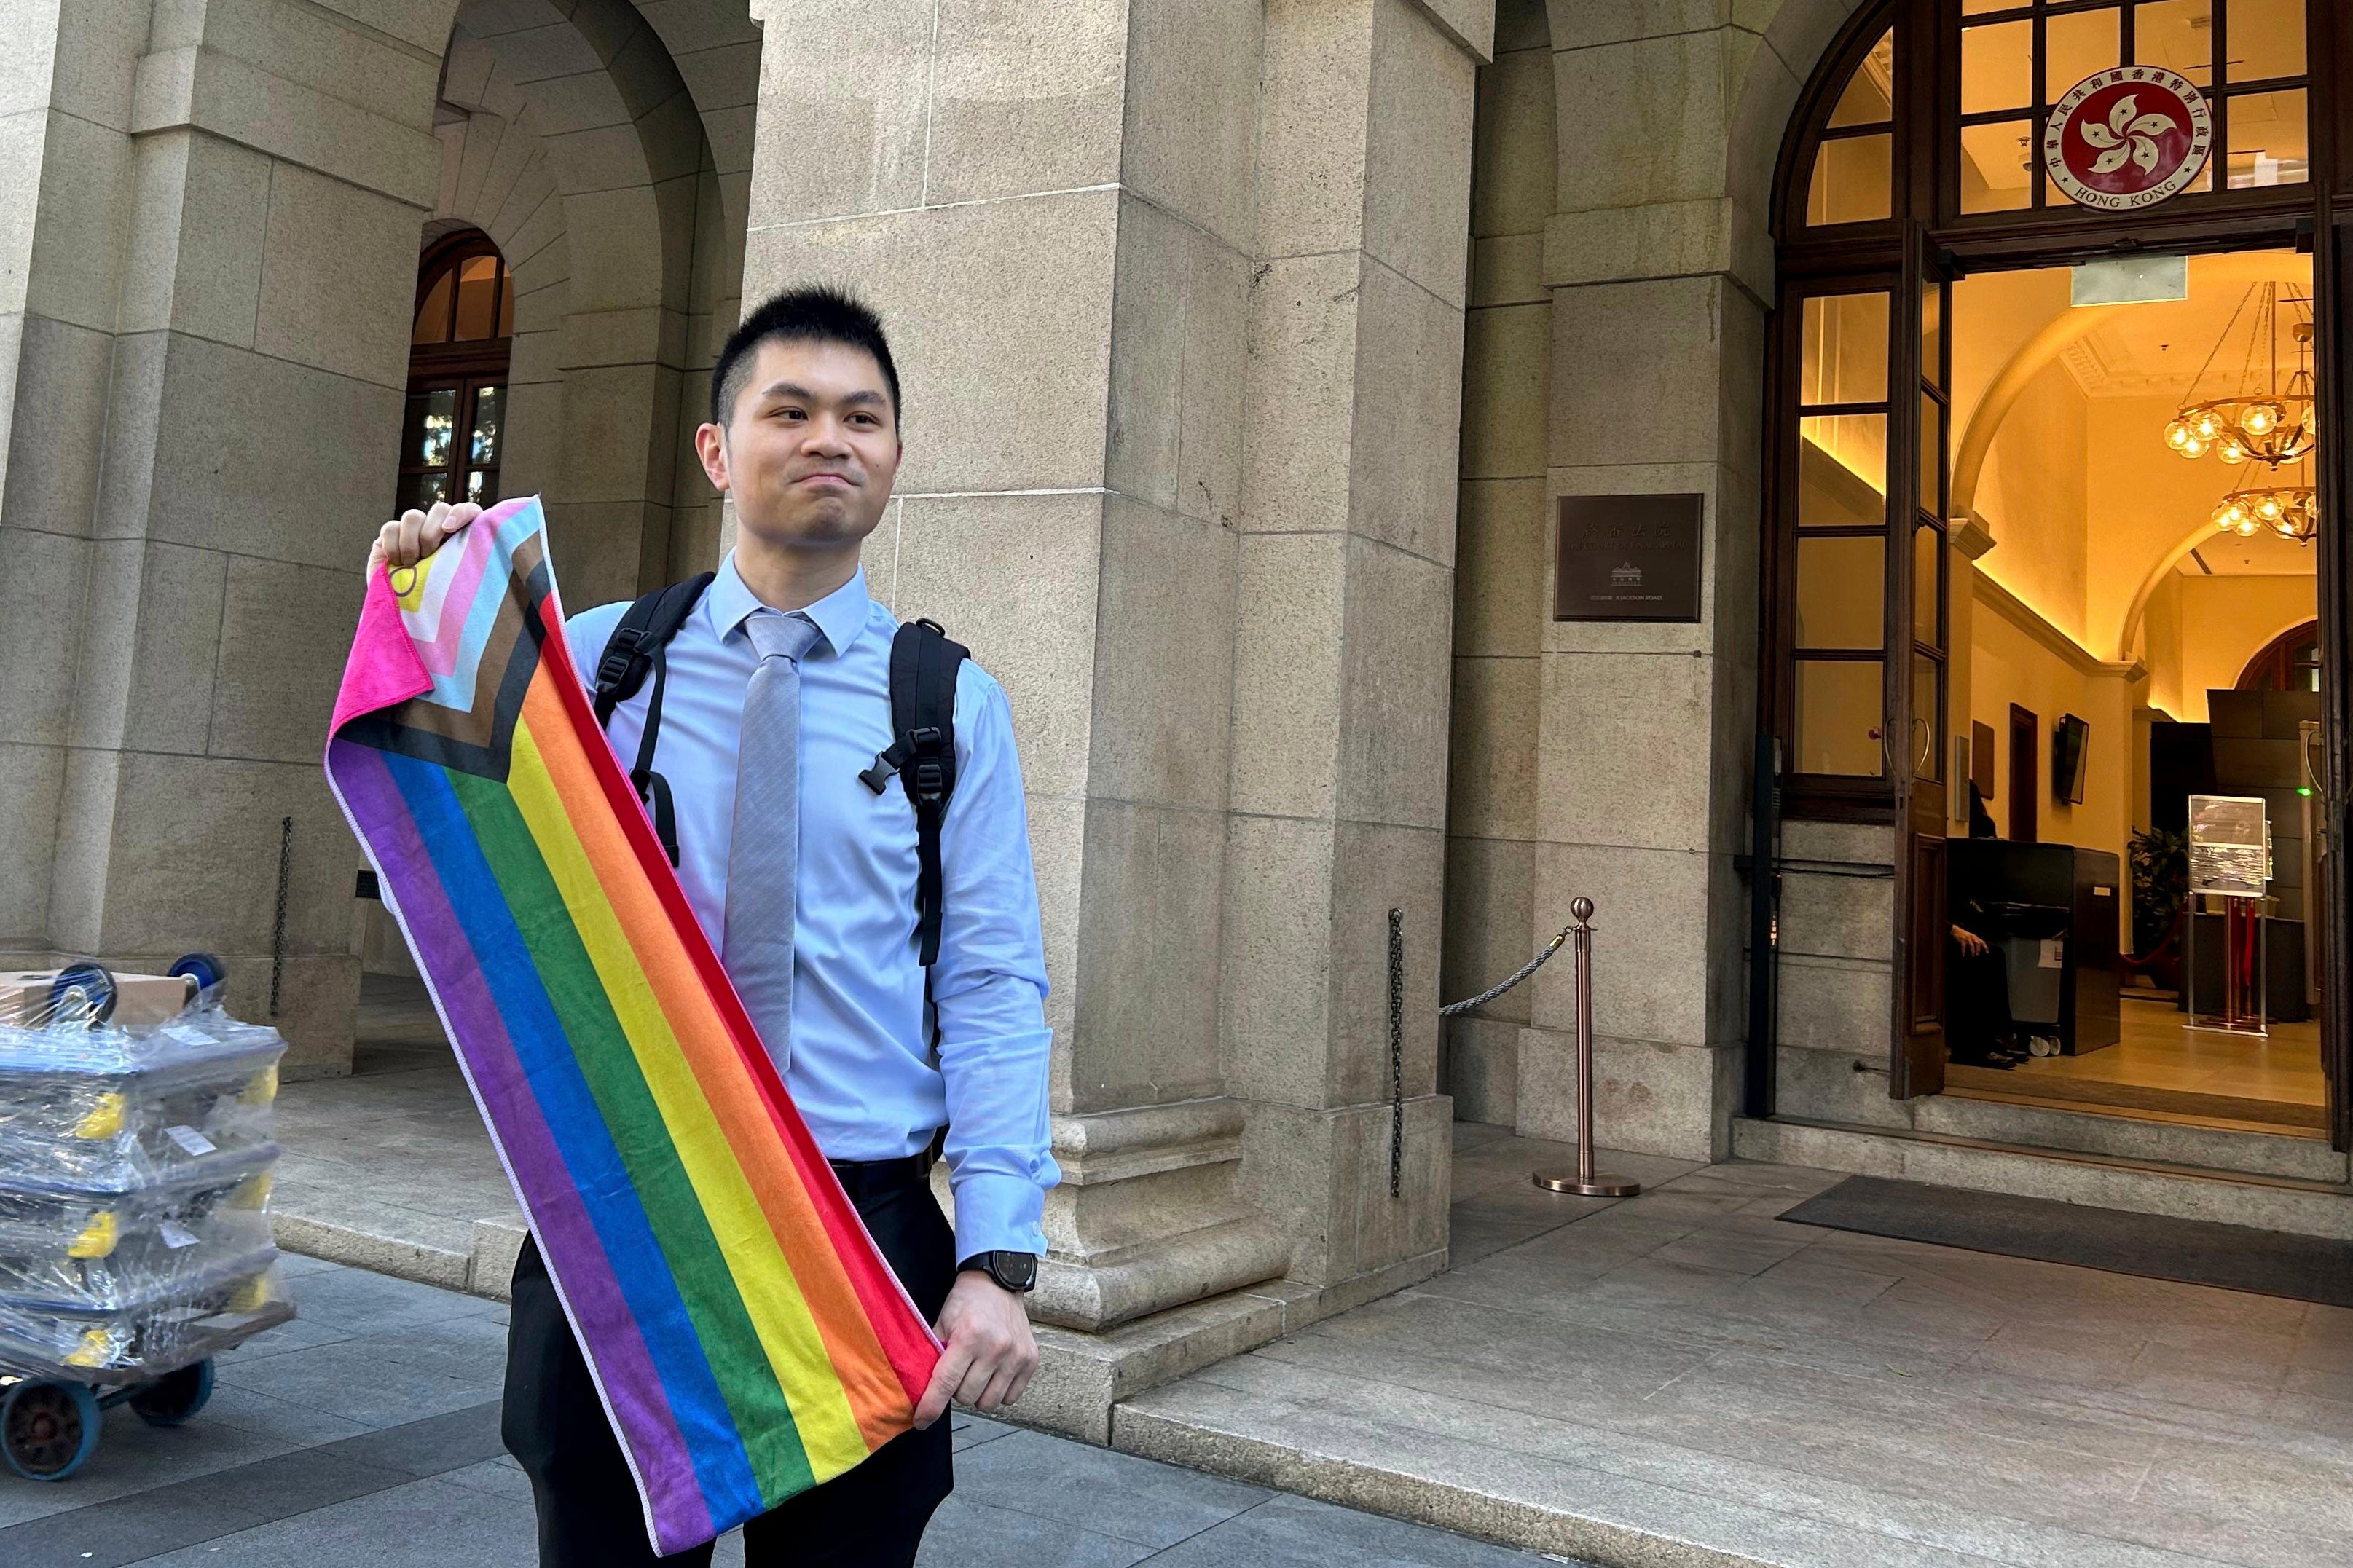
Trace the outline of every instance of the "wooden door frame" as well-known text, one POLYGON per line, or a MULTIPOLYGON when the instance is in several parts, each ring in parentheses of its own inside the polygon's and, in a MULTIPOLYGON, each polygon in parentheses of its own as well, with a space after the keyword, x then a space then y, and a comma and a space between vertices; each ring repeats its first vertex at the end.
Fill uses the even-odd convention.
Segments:
MULTIPOLYGON (((2348 397, 2348 374, 2353 374, 2353 345, 2345 341, 2353 329, 2353 202, 2340 203, 2315 236, 2315 293, 2317 393, 2330 411, 2327 426, 2331 436, 2316 455, 2316 481, 2324 522, 2316 540, 2325 771, 2316 816, 2326 852, 2320 861, 2323 906, 2334 913, 2332 939, 2321 948, 2322 1037, 2327 1128, 2334 1150, 2353 1150, 2353 919, 2346 918, 2353 885, 2347 862, 2353 789, 2353 550, 2348 550, 2348 504, 2353 504, 2353 459, 2348 459, 2348 442, 2353 442, 2353 397, 2348 397)), ((2340 121, 2353 121, 2353 104, 2339 103, 2340 121)), ((2353 146, 2353 124, 2348 124, 2347 146, 2353 146)))
POLYGON ((2009 704, 2008 716, 2010 769, 2005 798, 2005 837, 2015 842, 2040 843, 2040 791, 2042 785, 2041 715, 2015 702, 2009 704), (2028 747, 2021 758, 2019 742, 2021 735, 2027 738, 2028 747))

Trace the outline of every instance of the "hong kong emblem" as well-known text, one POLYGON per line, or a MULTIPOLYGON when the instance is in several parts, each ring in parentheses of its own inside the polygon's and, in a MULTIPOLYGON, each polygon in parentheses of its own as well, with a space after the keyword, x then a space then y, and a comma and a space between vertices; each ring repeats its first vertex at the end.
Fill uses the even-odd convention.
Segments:
POLYGON ((2049 177, 2071 200, 2092 208, 2120 211, 2146 207, 2168 199, 2191 184, 2206 163, 2212 146, 2211 108, 2197 86, 2175 71, 2154 66, 2132 66, 2096 72, 2071 88, 2052 108, 2042 142, 2042 163, 2049 177))

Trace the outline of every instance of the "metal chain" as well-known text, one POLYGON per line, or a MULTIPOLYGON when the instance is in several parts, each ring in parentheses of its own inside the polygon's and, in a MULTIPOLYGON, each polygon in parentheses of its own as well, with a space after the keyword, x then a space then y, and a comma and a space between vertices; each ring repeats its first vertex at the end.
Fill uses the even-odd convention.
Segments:
POLYGON ((1388 914, 1388 1036, 1391 1084, 1391 1108, 1389 1194, 1393 1199, 1400 1196, 1403 1123, 1402 1064, 1402 1024, 1404 995, 1404 960, 1401 909, 1392 908, 1388 914))
POLYGON ((289 816, 281 818, 281 839, 278 872, 272 945, 272 964, 269 1007, 269 1017, 279 1017, 283 972, 292 827, 292 818, 289 816))
POLYGON ((1571 935, 1573 927, 1565 926, 1550 943, 1518 971, 1499 984, 1473 997, 1440 1007, 1440 1017, 1451 1016, 1481 1006, 1500 997, 1525 980, 1559 951, 1571 935))

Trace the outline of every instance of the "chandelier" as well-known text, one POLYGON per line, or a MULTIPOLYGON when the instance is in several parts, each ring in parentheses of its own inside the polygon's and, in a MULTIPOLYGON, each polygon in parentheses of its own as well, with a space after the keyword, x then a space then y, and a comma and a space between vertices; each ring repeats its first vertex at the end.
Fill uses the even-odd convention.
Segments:
POLYGON ((2236 488, 2216 506, 2211 517, 2218 531, 2247 538, 2267 529, 2294 542, 2309 545, 2316 536, 2318 519, 2315 489, 2307 485, 2236 488))
POLYGON ((2319 415, 2309 356, 2313 332, 2308 300, 2290 299, 2295 363, 2283 383, 2280 373, 2278 324, 2279 284, 2267 282, 2251 286, 2190 385, 2190 400, 2180 406, 2163 430, 2167 446, 2185 458, 2194 459, 2212 451, 2229 465, 2258 462, 2271 468, 2306 458, 2318 443, 2319 415), (2239 378, 2226 395, 2197 401, 2199 387, 2232 337, 2241 315, 2252 315, 2239 378))

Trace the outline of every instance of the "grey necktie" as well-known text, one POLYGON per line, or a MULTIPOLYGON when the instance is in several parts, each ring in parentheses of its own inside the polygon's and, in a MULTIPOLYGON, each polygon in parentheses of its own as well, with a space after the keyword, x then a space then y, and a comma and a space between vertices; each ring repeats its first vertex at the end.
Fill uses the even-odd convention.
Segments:
POLYGON ((741 719, 738 768, 725 901, 723 963, 780 1074, 789 1063, 798 833, 797 795, 801 684, 798 661, 821 634, 806 616, 754 613, 744 625, 760 660, 747 686, 741 719))

